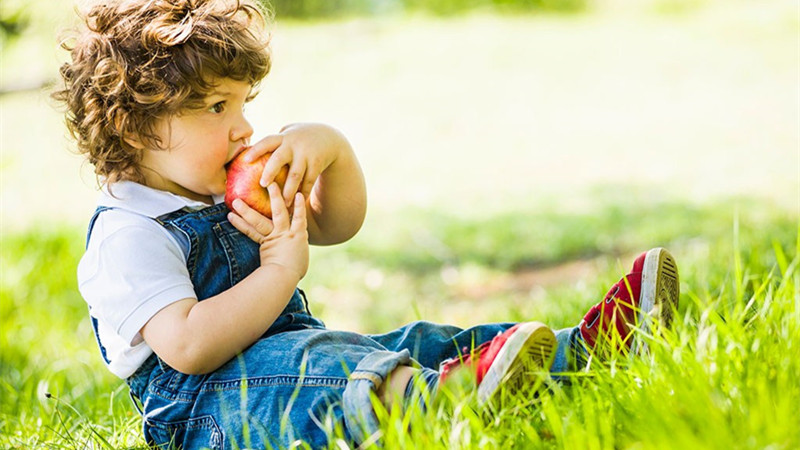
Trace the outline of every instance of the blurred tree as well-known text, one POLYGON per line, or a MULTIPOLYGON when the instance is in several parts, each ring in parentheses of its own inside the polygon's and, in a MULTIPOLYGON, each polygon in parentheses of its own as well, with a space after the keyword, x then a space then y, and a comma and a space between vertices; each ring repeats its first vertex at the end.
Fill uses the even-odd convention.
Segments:
POLYGON ((356 14, 368 14, 384 8, 386 4, 396 4, 399 0, 261 0, 265 3, 274 11, 277 17, 310 18, 332 17, 336 16, 356 14))
POLYGON ((407 10, 420 11, 440 15, 450 15, 480 8, 494 10, 539 11, 573 12, 583 10, 586 6, 588 0, 260 0, 273 9, 277 17, 310 18, 332 17, 347 15, 360 15, 407 10))
POLYGON ((10 7, 4 5, 0 7, 0 48, 3 48, 22 34, 23 30, 29 25, 29 18, 23 7, 10 7))
POLYGON ((586 7, 586 0, 491 0, 490 3, 497 7, 504 9, 539 10, 547 11, 574 12, 582 10, 586 7))

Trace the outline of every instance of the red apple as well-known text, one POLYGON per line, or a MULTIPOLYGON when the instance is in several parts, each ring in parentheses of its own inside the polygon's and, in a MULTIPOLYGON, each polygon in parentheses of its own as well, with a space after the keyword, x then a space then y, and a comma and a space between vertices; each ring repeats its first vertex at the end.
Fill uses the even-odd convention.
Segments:
MULTIPOLYGON (((232 203, 234 199, 238 198, 242 200, 249 206, 267 217, 272 218, 272 212, 268 192, 259 182, 265 166, 271 154, 267 153, 251 163, 244 160, 245 150, 237 155, 227 166, 227 175, 225 203, 233 211, 232 203)), ((288 166, 284 166, 274 180, 283 189, 289 170, 288 166)))

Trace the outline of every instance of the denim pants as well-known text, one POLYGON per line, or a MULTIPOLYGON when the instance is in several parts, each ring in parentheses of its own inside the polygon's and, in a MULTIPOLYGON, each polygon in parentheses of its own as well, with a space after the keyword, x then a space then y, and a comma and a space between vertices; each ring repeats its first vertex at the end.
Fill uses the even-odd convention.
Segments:
MULTIPOLYGON (((327 435, 339 429, 354 445, 364 441, 379 430, 372 407, 371 395, 397 366, 406 365, 418 367, 429 379, 436 376, 441 361, 458 355, 462 348, 477 346, 509 328, 513 323, 487 324, 465 329, 419 321, 381 335, 368 335, 327 329, 321 321, 311 315, 304 293, 297 288, 283 312, 264 335, 238 356, 210 374, 188 375, 174 370, 154 354, 127 381, 143 416, 144 435, 149 444, 161 448, 286 448, 300 439, 314 448, 327 446, 327 435)), ((187 265, 199 301, 211 297, 231 287, 258 267, 260 262, 258 245, 234 228, 226 219, 227 209, 223 203, 197 211, 181 210, 156 219, 189 249, 187 265)), ((560 372, 572 369, 567 353, 579 337, 576 327, 556 332, 560 347, 551 371, 560 372)))

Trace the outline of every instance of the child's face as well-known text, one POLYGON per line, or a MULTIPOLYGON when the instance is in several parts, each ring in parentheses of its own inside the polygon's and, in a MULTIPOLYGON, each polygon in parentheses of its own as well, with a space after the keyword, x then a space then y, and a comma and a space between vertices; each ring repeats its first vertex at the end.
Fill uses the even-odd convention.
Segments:
POLYGON ((248 145, 253 129, 243 115, 243 108, 251 92, 251 84, 226 78, 221 80, 213 92, 205 98, 205 105, 202 109, 184 111, 177 115, 161 121, 158 125, 158 135, 166 146, 166 150, 144 149, 142 163, 146 185, 190 198, 211 203, 210 196, 224 194, 226 184, 225 164, 248 145))

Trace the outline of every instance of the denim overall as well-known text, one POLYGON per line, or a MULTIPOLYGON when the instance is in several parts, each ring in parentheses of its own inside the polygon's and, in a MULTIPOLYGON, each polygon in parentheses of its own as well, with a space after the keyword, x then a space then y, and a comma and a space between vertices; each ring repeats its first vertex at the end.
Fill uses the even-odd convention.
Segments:
MULTIPOLYGON (((378 422, 372 409, 371 394, 398 365, 411 365, 420 368, 422 376, 429 381, 435 379, 441 361, 458 355, 460 349, 479 345, 509 328, 512 323, 482 325, 467 329, 421 321, 412 323, 386 334, 368 335, 326 329, 324 324, 310 313, 304 293, 297 288, 284 310, 264 335, 239 355, 211 373, 203 375, 187 375, 172 368, 154 354, 126 381, 144 420, 144 435, 149 444, 162 448, 181 447, 185 449, 285 448, 300 439, 315 448, 327 445, 327 435, 340 428, 354 445, 362 442, 378 431, 378 422)), ((223 203, 195 211, 183 209, 155 219, 189 248, 187 266, 199 301, 229 289, 260 266, 259 246, 234 228, 226 219, 228 211, 223 203)), ((552 371, 568 370, 565 350, 579 334, 576 327, 556 332, 560 345, 552 371)), ((99 207, 90 222, 89 234, 98 215, 109 208, 99 207)))

